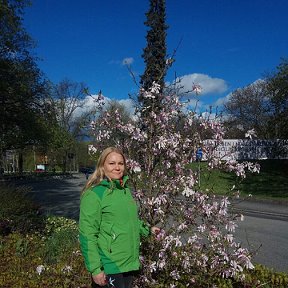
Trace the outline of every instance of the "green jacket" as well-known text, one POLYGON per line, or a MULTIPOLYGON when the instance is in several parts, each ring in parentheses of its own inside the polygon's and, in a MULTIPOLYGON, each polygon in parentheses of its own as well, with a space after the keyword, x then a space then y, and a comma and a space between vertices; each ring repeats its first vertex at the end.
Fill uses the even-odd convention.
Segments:
POLYGON ((87 269, 92 275, 96 275, 104 270, 105 274, 113 274, 131 271, 138 270, 140 265, 139 260, 139 255, 140 235, 148 236, 150 228, 139 220, 136 203, 131 194, 130 190, 126 184, 128 177, 124 175, 122 187, 118 179, 111 181, 105 179, 96 186, 89 189, 82 195, 80 203, 79 234, 81 249, 87 269))

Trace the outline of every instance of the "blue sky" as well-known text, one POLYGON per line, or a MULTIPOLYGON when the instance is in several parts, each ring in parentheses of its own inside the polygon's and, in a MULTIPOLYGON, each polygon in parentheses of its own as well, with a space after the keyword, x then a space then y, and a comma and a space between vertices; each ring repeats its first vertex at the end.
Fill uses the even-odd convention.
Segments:
MULTIPOLYGON (((167 33, 167 53, 171 55, 178 46, 175 61, 166 78, 166 82, 172 82, 175 75, 182 77, 184 86, 190 90, 193 83, 202 85, 203 91, 199 101, 203 108, 208 105, 216 105, 234 90, 254 82, 268 72, 273 71, 280 62, 281 57, 288 58, 287 16, 288 0, 166 0, 166 21, 169 26, 167 33)), ((37 41, 36 55, 42 59, 39 63, 40 68, 52 82, 57 83, 66 78, 78 82, 85 82, 93 95, 101 89, 105 97, 113 99, 128 99, 128 93, 135 93, 138 89, 123 61, 128 61, 136 78, 143 73, 145 65, 141 56, 146 43, 145 39, 147 28, 144 23, 149 4, 149 0, 76 0, 34 0, 31 7, 27 8, 24 17, 24 25, 28 32, 37 41)))

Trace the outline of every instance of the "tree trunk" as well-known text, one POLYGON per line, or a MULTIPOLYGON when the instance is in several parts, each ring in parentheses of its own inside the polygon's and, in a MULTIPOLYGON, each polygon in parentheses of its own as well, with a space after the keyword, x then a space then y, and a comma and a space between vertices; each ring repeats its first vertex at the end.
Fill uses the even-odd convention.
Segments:
POLYGON ((19 174, 22 174, 23 172, 23 150, 21 150, 23 149, 19 150, 18 159, 18 170, 19 174))

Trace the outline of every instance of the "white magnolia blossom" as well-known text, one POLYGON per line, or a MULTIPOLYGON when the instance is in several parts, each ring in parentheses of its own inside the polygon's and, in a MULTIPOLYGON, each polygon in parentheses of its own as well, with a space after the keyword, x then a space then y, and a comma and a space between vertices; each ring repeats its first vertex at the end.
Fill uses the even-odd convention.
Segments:
POLYGON ((229 221, 225 226, 226 229, 230 232, 235 232, 235 228, 238 226, 234 221, 229 221))
POLYGON ((141 172, 141 168, 140 164, 136 161, 132 159, 127 159, 126 163, 129 170, 135 173, 137 173, 141 172))
POLYGON ((151 94, 152 93, 159 94, 160 92, 161 86, 159 84, 154 81, 153 80, 152 87, 150 89, 151 94))
MULTIPOLYGON (((251 261, 251 255, 248 250, 242 248, 235 240, 234 233, 237 226, 235 222, 236 216, 231 213, 229 197, 218 197, 211 195, 211 191, 203 191, 200 184, 199 171, 191 168, 195 159, 195 149, 201 144, 205 150, 205 155, 209 169, 219 169, 234 173, 241 178, 245 178, 247 170, 253 173, 259 173, 259 165, 247 162, 238 163, 231 155, 230 160, 224 160, 216 156, 214 152, 223 141, 225 130, 221 122, 206 115, 198 116, 193 112, 185 113, 183 104, 175 93, 168 94, 157 83, 153 83, 151 89, 140 91, 141 96, 149 100, 160 97, 162 105, 161 109, 153 111, 154 101, 147 101, 147 107, 138 106, 139 116, 128 121, 116 110, 114 114, 110 113, 102 113, 103 117, 94 121, 91 125, 92 131, 95 135, 95 145, 88 149, 95 153, 102 149, 106 142, 110 144, 112 140, 128 157, 127 166, 135 198, 140 202, 139 211, 141 218, 152 225, 158 225, 163 228, 153 239, 146 239, 143 255, 140 260, 143 267, 141 276, 136 281, 135 287, 156 287, 162 284, 159 279, 165 278, 165 286, 170 287, 177 287, 177 281, 186 281, 187 287, 197 287, 198 278, 193 275, 190 280, 184 275, 192 275, 191 271, 196 267, 198 275, 214 275, 242 279, 244 268, 253 269, 251 261), (210 143, 203 142, 202 137, 207 134, 212 135, 210 143), (143 117, 145 110, 148 115, 143 117)), ((197 94, 201 92, 201 87, 195 85, 191 88, 197 94)), ((231 194, 239 195, 239 191, 235 191, 237 187, 232 187, 231 194)), ((251 131, 249 135, 255 135, 251 131)))
POLYGON ((97 148, 93 145, 88 145, 88 152, 91 154, 93 154, 97 153, 97 148))
POLYGON ((38 274, 39 275, 45 270, 45 266, 43 265, 39 265, 36 267, 36 271, 38 274))
POLYGON ((72 267, 70 265, 66 265, 66 266, 62 268, 62 272, 65 273, 73 272, 72 271, 72 267))
POLYGON ((150 266, 150 271, 153 272, 157 270, 157 264, 155 261, 151 263, 150 266))
POLYGON ((195 83, 192 87, 192 91, 194 91, 197 95, 201 94, 202 90, 202 87, 200 85, 196 84, 195 83))
POLYGON ((188 187, 185 187, 185 188, 182 193, 182 195, 186 196, 187 197, 193 196, 195 193, 196 192, 192 189, 188 187))
POLYGON ((251 139, 254 137, 257 137, 255 129, 254 128, 250 130, 249 130, 245 133, 245 137, 251 139))

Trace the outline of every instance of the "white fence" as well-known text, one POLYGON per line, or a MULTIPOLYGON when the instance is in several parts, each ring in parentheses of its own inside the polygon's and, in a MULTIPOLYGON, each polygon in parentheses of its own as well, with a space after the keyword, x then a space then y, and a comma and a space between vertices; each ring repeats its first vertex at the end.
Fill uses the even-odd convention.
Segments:
POLYGON ((214 155, 219 157, 224 160, 230 159, 231 157, 238 160, 267 159, 288 159, 288 140, 267 140, 233 139, 226 139, 220 144, 218 146, 214 140, 204 140, 204 147, 203 160, 207 159, 206 151, 208 153, 213 151, 214 155))

